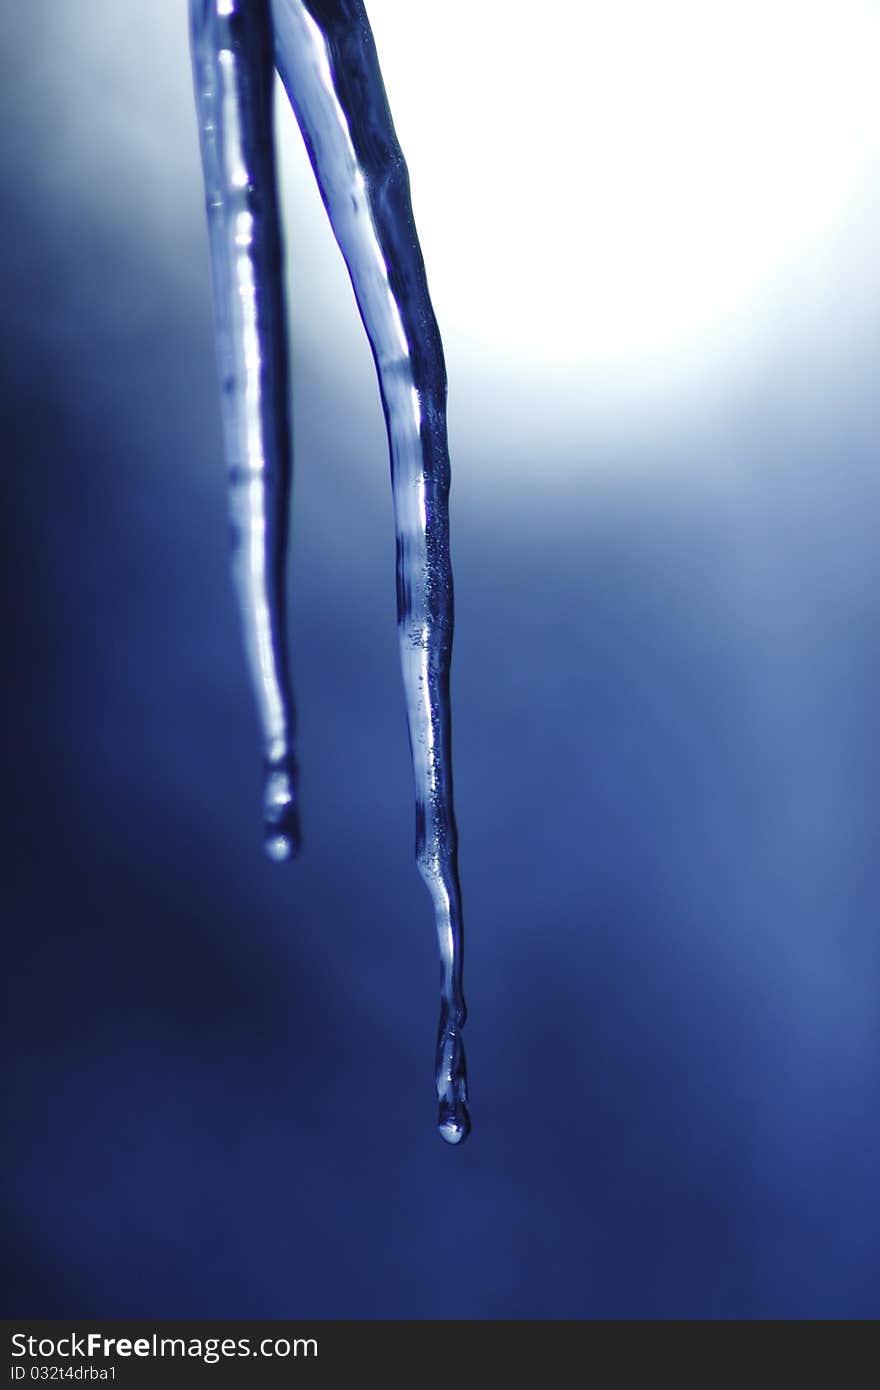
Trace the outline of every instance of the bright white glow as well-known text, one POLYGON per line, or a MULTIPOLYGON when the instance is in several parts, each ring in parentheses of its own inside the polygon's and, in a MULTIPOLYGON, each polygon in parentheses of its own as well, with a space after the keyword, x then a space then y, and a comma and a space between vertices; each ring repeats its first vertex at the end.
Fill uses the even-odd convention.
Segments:
POLYGON ((547 8, 502 0, 446 0, 442 6, 413 5, 410 0, 371 0, 369 10, 395 121, 411 171, 415 210, 433 295, 444 333, 495 359, 532 359, 544 366, 698 353, 715 339, 746 341, 785 279, 817 275, 856 191, 878 169, 880 6, 846 0, 831 5, 802 0, 744 0, 724 7, 697 0, 622 0, 547 8))
MULTIPOLYGON (((532 458, 539 438, 546 457, 583 467, 588 431, 666 431, 671 411, 690 418, 747 374, 790 370, 795 353, 836 361, 873 328, 880 291, 880 86, 875 75, 880 23, 878 0, 747 0, 725 6, 698 0, 592 0, 533 12, 519 0, 444 0, 441 6, 402 0, 367 0, 391 104, 411 173, 415 211, 449 367, 453 432, 504 438, 532 458)), ((65 117, 53 123, 55 194, 81 217, 98 217, 184 295, 191 295, 206 254, 201 175, 193 104, 186 4, 157 5, 154 0, 91 0, 87 6, 54 6, 55 47, 77 61, 29 70, 29 121, 38 122, 41 101, 65 117)), ((293 329, 300 360, 321 358, 329 380, 376 403, 374 370, 352 295, 292 113, 279 91, 277 106, 293 329)))
POLYGON ((253 214, 248 211, 242 211, 236 215, 235 222, 236 231, 234 240, 236 245, 243 248, 249 248, 253 241, 254 219, 253 214))

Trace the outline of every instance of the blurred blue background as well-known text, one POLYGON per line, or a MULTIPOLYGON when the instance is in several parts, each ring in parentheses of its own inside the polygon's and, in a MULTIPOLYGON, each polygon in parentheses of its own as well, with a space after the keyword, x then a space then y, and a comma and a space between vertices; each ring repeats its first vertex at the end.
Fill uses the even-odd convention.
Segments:
MULTIPOLYGON (((436 1138, 431 1083, 438 973, 429 902, 412 864, 412 792, 395 637, 391 503, 379 397, 350 290, 286 112, 281 136, 294 334, 296 469, 290 594, 303 782, 304 856, 290 869, 261 856, 259 743, 230 586, 206 238, 182 3, 7 6, 0 92, 5 564, 4 913, 11 1122, 6 1164, 8 1315, 55 1317, 631 1318, 876 1317, 880 1311, 880 970, 877 735, 880 582, 878 140, 864 64, 877 6, 770 8, 790 64, 768 62, 762 107, 706 29, 670 77, 676 34, 656 62, 700 148, 664 142, 638 85, 619 88, 633 130, 615 156, 618 111, 580 127, 570 112, 506 106, 515 36, 463 29, 463 7, 370 6, 415 193, 448 358, 458 621, 454 669, 455 761, 466 916, 473 1139, 453 1152, 436 1138), (513 154, 532 138, 517 187, 492 183, 492 151, 509 119, 513 154), (467 81, 425 62, 426 34, 461 56, 467 81), (638 295, 618 322, 614 301, 630 283, 662 285, 653 304, 638 295), (545 158, 558 160, 561 208, 554 205, 545 158), (459 139, 443 137, 456 85, 459 139), (805 173, 788 186, 785 149, 805 173), (639 130, 656 133, 639 167, 639 130), (771 150, 765 178, 748 153, 771 150)), ((767 56, 752 8, 704 7, 748 54, 767 56)), ((583 54, 613 70, 617 40, 589 32, 599 12, 585 6, 583 54)), ((526 30, 545 80, 564 35, 526 30)))

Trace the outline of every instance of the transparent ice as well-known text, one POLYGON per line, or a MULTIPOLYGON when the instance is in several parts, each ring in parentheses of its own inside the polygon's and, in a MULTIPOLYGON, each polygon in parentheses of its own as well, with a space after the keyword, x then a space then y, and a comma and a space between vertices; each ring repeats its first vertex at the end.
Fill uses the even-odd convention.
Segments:
POLYGON ((293 709, 288 672, 284 584, 291 464, 288 345, 273 127, 273 79, 276 66, 297 118, 373 351, 389 441, 397 549, 397 604, 401 660, 415 782, 417 865, 433 900, 441 959, 441 1009, 436 1062, 440 1134, 453 1145, 469 1134, 465 1061, 461 1038, 465 1007, 462 991, 462 921, 451 769, 449 678, 453 628, 453 592, 449 550, 445 364, 411 208, 407 168, 394 130, 369 23, 361 0, 189 0, 194 74, 206 190, 232 531, 233 571, 264 740, 265 768, 264 814, 266 851, 277 862, 296 855, 299 837, 293 709))

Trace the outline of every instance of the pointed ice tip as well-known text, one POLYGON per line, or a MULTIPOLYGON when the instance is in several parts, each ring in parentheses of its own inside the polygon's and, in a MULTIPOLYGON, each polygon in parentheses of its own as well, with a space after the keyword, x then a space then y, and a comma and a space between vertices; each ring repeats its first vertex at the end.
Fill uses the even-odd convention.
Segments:
POLYGON ((267 835, 264 842, 264 849, 268 858, 274 862, 281 863, 289 860, 295 857, 297 846, 290 836, 283 834, 279 834, 274 827, 267 835))
POLYGON ((289 766, 271 766, 267 773, 264 796, 265 835, 264 846, 268 858, 277 863, 284 862, 295 857, 300 847, 300 837, 298 812, 293 789, 293 773, 289 766))
POLYGON ((298 855, 301 843, 298 818, 295 810, 292 806, 280 822, 267 822, 265 828, 264 849, 268 858, 276 863, 283 863, 293 859, 298 855))
POLYGON ((466 1105, 460 1101, 451 1106, 448 1102, 441 1103, 438 1121, 438 1128, 440 1135, 447 1144, 455 1146, 464 1142, 467 1138, 471 1129, 470 1117, 466 1105))

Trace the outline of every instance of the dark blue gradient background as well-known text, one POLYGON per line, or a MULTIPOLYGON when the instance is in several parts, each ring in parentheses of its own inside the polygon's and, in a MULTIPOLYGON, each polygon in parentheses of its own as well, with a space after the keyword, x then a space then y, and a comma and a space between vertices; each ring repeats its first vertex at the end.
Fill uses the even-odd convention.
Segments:
MULTIPOLYGON (((39 0, 10 17, 3 61, 2 241, 5 576, 4 914, 9 1139, 5 1157, 8 1315, 54 1317, 874 1317, 880 1314, 880 971, 877 730, 880 585, 876 276, 833 319, 834 341, 786 328, 709 405, 590 434, 590 381, 557 387, 549 438, 538 381, 525 432, 510 429, 503 381, 484 403, 449 345, 458 623, 454 677, 456 774, 467 921, 468 1034, 475 1134, 461 1152, 437 1140, 431 1086, 438 971, 429 902, 412 864, 413 810, 394 621, 393 534, 382 423, 368 352, 329 244, 326 269, 290 248, 295 300, 296 474, 291 603, 303 775, 305 852, 294 868, 274 868, 260 854, 258 737, 232 600, 202 205, 185 52, 146 52, 150 7, 136 4, 137 41, 114 29, 40 47, 54 6, 39 0), (303 311, 324 275, 328 321, 303 311)), ((870 245, 860 205, 850 244, 870 245)))

